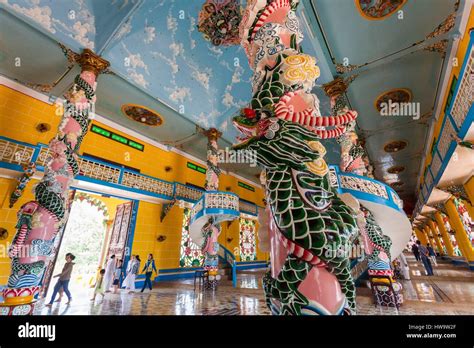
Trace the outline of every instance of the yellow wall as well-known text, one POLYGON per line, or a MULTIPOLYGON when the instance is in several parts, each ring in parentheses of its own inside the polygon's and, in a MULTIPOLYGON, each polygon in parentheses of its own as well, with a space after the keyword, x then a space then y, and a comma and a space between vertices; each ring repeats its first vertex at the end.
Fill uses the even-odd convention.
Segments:
POLYGON ((157 269, 171 268, 175 268, 179 267, 179 258, 181 235, 181 229, 183 218, 183 210, 178 206, 174 206, 170 211, 162 223, 160 221, 161 205, 140 201, 139 206, 132 250, 132 254, 136 254, 140 255, 141 260, 144 261, 149 253, 153 253, 156 263, 157 269), (156 241, 159 235, 166 235, 166 240, 162 242, 156 241))
MULTIPOLYGON (((437 122, 435 126, 431 140, 429 144, 430 148, 426 150, 428 151, 427 156, 425 160, 424 170, 430 165, 432 160, 431 151, 431 145, 433 144, 433 140, 439 138, 441 129, 445 116, 446 116, 444 112, 449 94, 450 87, 454 76, 459 79, 459 75, 462 67, 470 39, 469 30, 474 28, 474 7, 472 7, 469 18, 464 35, 459 44, 457 52, 455 56, 457 64, 453 66, 447 85, 447 89, 443 98, 442 113, 437 122)), ((422 176, 420 183, 423 183, 424 179, 422 176)))
MULTIPOLYGON (((146 145, 144 151, 140 151, 90 132, 86 136, 82 144, 80 153, 86 153, 128 166, 140 169, 141 173, 165 180, 192 184, 203 187, 205 182, 205 175, 186 167, 188 161, 201 165, 177 153, 163 150, 96 121, 92 123, 146 145), (171 172, 164 171, 166 166, 173 167, 171 172)), ((35 99, 3 85, 0 85, 0 135, 32 144, 42 143, 46 144, 54 137, 61 117, 55 114, 56 107, 35 99), (40 133, 34 129, 41 122, 50 124, 51 128, 48 132, 40 133)), ((143 261, 149 252, 154 254, 158 268, 179 268, 179 258, 183 210, 177 206, 173 207, 163 222, 160 222, 161 205, 141 201, 139 205, 132 254, 139 254, 143 261), (158 235, 168 236, 164 242, 156 242, 158 235)), ((0 241, 1 248, 11 241, 15 233, 16 213, 21 205, 34 198, 32 192, 33 179, 27 186, 24 194, 12 209, 8 209, 8 198, 17 183, 14 179, 0 179, 0 198, 2 203, 0 213, 0 227, 6 228, 9 232, 8 240, 0 241)), ((257 189, 253 192, 238 186, 239 179, 231 175, 221 174, 219 189, 235 192, 241 198, 261 206, 264 195, 263 190, 253 185, 257 189)), ((226 223, 223 224, 223 231, 219 240, 232 252, 239 244, 239 224, 236 220, 228 229, 226 223), (234 238, 230 244, 225 239, 229 237, 234 238)), ((10 260, 6 257, 0 257, 0 284, 5 284, 10 270, 10 260)), ((116 205, 120 203, 119 200, 97 197, 106 203, 109 209, 110 218, 114 218, 116 205)), ((265 260, 267 256, 257 249, 258 260, 265 260)))

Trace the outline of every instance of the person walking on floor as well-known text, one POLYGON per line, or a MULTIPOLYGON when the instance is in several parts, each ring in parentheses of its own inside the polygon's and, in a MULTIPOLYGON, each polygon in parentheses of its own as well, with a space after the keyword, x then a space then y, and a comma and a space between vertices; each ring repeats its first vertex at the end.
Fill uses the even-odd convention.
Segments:
POLYGON ((413 244, 411 249, 414 255, 416 260, 419 261, 420 261, 420 257, 418 245, 415 243, 413 244))
POLYGON ((424 246, 420 244, 422 243, 418 240, 417 239, 417 244, 419 249, 420 255, 422 261, 428 276, 432 276, 434 275, 431 263, 429 259, 429 252, 427 248, 424 246))
POLYGON ((104 283, 105 281, 104 286, 105 292, 110 292, 110 287, 112 286, 115 269, 115 255, 112 255, 108 261, 105 268, 104 283))
POLYGON ((54 288, 52 296, 50 302, 45 306, 51 307, 57 294, 60 290, 62 288, 66 294, 68 298, 67 305, 72 301, 72 297, 68 287, 71 276, 72 271, 75 263, 71 262, 76 258, 72 253, 67 253, 65 257, 66 262, 63 267, 62 272, 59 274, 54 276, 54 278, 58 277, 59 278, 54 288))
POLYGON ((146 278, 143 286, 140 292, 144 292, 144 289, 148 286, 151 292, 152 288, 152 284, 151 279, 153 272, 153 270, 156 274, 157 272, 152 253, 148 255, 148 260, 147 260, 143 269, 142 272, 145 272, 146 278))
POLYGON ((95 301, 97 294, 101 294, 103 300, 104 296, 104 279, 105 269, 102 269, 99 273, 98 277, 96 281, 93 298, 92 297, 91 301, 95 301))
POLYGON ((127 265, 126 273, 126 277, 122 285, 127 290, 129 290, 129 293, 133 293, 135 290, 135 280, 140 268, 140 260, 139 255, 132 255, 132 256, 127 265))
POLYGON ((120 279, 121 279, 123 275, 122 264, 122 260, 118 260, 117 263, 114 273, 113 286, 114 290, 113 291, 114 294, 116 294, 118 289, 120 285, 120 279))
POLYGON ((437 265, 436 256, 436 252, 435 254, 434 250, 430 244, 429 243, 427 247, 429 254, 429 255, 431 259, 435 265, 436 267, 437 265))

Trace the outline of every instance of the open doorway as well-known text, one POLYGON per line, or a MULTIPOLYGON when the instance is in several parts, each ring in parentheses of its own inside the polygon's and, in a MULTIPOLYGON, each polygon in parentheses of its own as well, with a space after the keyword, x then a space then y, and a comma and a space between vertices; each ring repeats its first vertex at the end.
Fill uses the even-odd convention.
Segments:
POLYGON ((90 290, 94 285, 99 270, 104 267, 108 257, 112 254, 116 254, 118 259, 122 259, 128 254, 127 250, 128 238, 133 206, 133 202, 130 200, 86 192, 78 190, 71 192, 72 201, 68 221, 58 237, 55 257, 51 261, 44 278, 45 292, 46 296, 50 297, 57 279, 51 276, 61 273, 65 260, 65 254, 70 253, 75 254, 74 266, 69 286, 73 297, 90 297, 90 290))

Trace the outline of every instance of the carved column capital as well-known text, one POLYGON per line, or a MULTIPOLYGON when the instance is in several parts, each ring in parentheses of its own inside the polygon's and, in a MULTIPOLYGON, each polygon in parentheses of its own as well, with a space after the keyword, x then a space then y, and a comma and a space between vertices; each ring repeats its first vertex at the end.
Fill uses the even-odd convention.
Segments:
POLYGON ((325 84, 322 87, 326 95, 331 98, 332 97, 336 97, 342 94, 347 90, 348 86, 348 84, 340 77, 338 77, 332 81, 325 84))
POLYGON ((109 62, 96 54, 92 50, 85 48, 81 54, 75 54, 74 57, 75 62, 81 66, 82 71, 89 71, 93 72, 97 76, 103 72, 110 66, 109 62))
POLYGON ((219 131, 215 128, 211 128, 209 129, 204 131, 203 133, 207 136, 209 141, 216 141, 222 136, 222 132, 219 131))

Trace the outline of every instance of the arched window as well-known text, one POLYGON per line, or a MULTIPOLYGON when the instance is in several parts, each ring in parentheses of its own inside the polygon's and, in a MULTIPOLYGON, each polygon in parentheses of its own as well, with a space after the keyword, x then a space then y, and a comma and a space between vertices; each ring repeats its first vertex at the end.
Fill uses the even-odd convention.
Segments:
POLYGON ((189 230, 189 226, 191 210, 187 208, 184 208, 182 231, 181 245, 180 252, 180 267, 198 267, 202 266, 204 259, 203 254, 199 246, 192 242, 190 237, 189 230))
POLYGON ((243 218, 239 218, 240 226, 240 239, 239 243, 240 249, 240 257, 241 261, 252 261, 256 260, 256 221, 254 220, 243 218))

